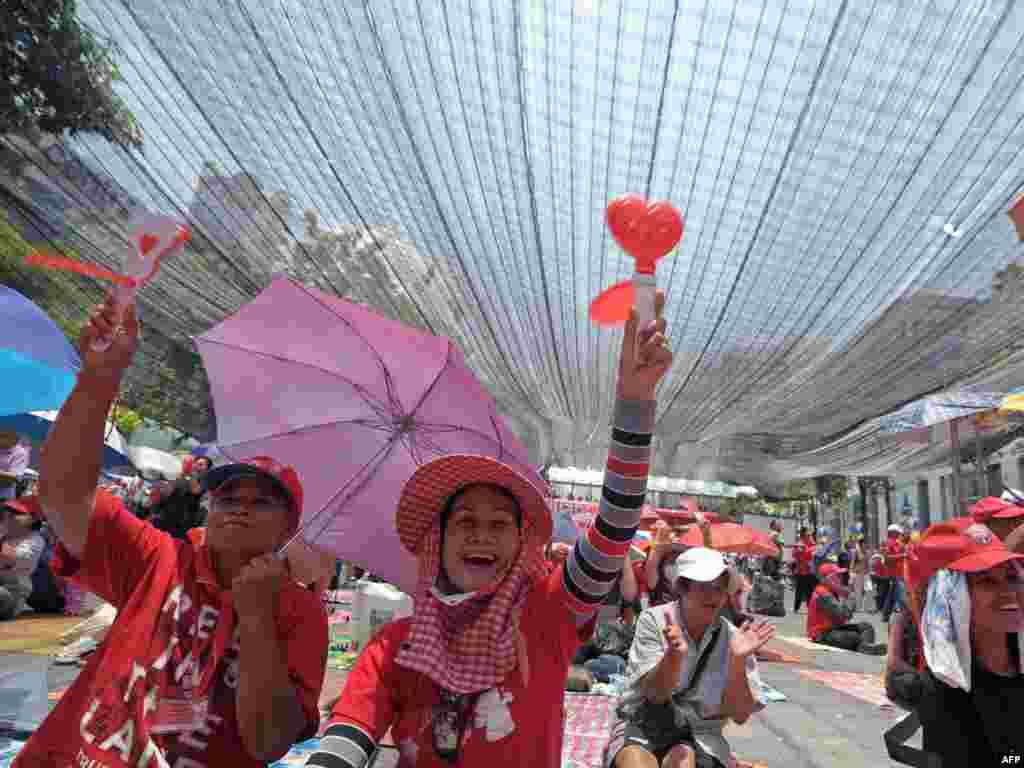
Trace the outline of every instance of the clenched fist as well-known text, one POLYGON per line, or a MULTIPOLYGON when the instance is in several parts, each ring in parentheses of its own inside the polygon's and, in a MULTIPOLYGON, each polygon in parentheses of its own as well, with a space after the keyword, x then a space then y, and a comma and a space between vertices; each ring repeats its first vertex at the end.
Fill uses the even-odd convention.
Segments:
POLYGON ((232 583, 232 592, 235 608, 240 618, 250 618, 271 621, 273 617, 281 587, 289 576, 287 560, 280 560, 271 554, 255 558, 242 567, 232 583))
POLYGON ((668 625, 664 628, 663 633, 667 646, 667 655, 682 659, 688 651, 688 645, 682 630, 675 622, 674 618, 670 612, 666 617, 668 625))

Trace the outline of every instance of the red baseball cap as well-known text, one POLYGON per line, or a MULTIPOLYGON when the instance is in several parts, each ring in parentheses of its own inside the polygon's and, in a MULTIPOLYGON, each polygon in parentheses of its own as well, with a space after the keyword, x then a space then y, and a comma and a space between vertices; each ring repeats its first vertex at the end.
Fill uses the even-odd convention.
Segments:
POLYGON ((838 565, 827 562, 821 565, 818 570, 819 578, 826 579, 835 575, 840 575, 848 572, 847 569, 840 568, 838 565))
POLYGON ((5 507, 17 513, 26 514, 30 515, 37 520, 45 520, 43 512, 37 496, 32 495, 28 495, 4 501, 1 506, 5 507))
POLYGON ((945 569, 964 572, 978 572, 985 571, 1007 562, 1024 560, 1024 554, 1015 554, 983 524, 967 519, 938 523, 929 527, 924 533, 920 541, 910 546, 907 553, 907 575, 910 586, 915 587, 923 585, 939 570, 945 569))
POLYGON ((971 515, 975 521, 983 523, 992 518, 1006 519, 1024 516, 1024 506, 1015 502, 989 496, 981 499, 971 508, 971 515))
POLYGON ((290 466, 284 466, 271 457, 259 456, 245 459, 238 462, 223 465, 213 469, 203 476, 202 485, 204 490, 214 492, 228 482, 240 478, 258 478, 269 479, 291 501, 292 527, 298 527, 303 505, 303 489, 296 470, 290 466))

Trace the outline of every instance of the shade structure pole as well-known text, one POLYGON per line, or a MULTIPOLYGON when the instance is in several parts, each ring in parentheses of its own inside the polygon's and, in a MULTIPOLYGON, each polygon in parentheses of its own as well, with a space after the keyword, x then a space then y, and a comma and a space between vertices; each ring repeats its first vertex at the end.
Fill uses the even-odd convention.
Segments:
POLYGON ((981 430, 976 420, 975 423, 975 442, 978 482, 978 496, 983 497, 988 495, 986 487, 986 482, 984 464, 984 452, 982 435, 981 430))
POLYGON ((962 516, 966 514, 965 503, 962 493, 962 485, 960 473, 960 450, 959 419, 953 419, 949 424, 951 444, 952 476, 952 491, 955 502, 954 516, 962 516))

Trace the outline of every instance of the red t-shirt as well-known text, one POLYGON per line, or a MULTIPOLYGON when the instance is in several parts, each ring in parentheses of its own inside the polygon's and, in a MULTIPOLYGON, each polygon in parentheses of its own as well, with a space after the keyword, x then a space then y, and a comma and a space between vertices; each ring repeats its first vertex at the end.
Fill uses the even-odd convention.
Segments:
POLYGON ((881 575, 884 577, 894 578, 901 577, 903 572, 903 558, 894 559, 894 556, 902 555, 904 551, 904 546, 901 540, 897 539, 888 539, 882 544, 881 548, 882 552, 885 557, 885 561, 881 575))
POLYGON ((794 558, 797 564, 797 575, 810 575, 812 572, 812 562, 814 554, 815 545, 812 541, 808 543, 801 543, 794 548, 794 558))
POLYGON ((818 601, 822 598, 832 596, 830 591, 823 585, 817 585, 808 604, 808 613, 806 627, 807 637, 812 640, 817 640, 821 635, 837 626, 837 622, 824 610, 820 606, 818 601))
MULTIPOLYGON (((239 645, 230 590, 220 589, 201 530, 192 530, 189 541, 179 541, 128 514, 118 498, 102 490, 97 495, 82 561, 63 553, 58 557, 60 573, 118 608, 117 619, 85 668, 14 761, 14 766, 72 766, 200 768, 204 766, 264 766, 245 752, 235 718, 235 699, 240 669, 239 645), (206 727, 177 737, 151 734, 154 703, 165 695, 181 696, 181 681, 190 681, 194 650, 199 658, 200 696, 210 693, 206 727)), ((328 639, 326 615, 317 596, 294 583, 283 588, 278 602, 276 631, 308 723, 306 738, 315 734, 319 721, 317 702, 324 676, 328 639)))
MULTIPOLYGON (((564 689, 569 665, 579 645, 593 631, 593 621, 577 628, 575 617, 567 605, 559 571, 537 584, 528 597, 519 622, 526 641, 529 667, 529 688, 525 687, 520 669, 514 670, 501 686, 480 694, 469 717, 458 765, 494 768, 529 766, 556 768, 561 764, 564 689)), ((338 734, 367 751, 390 730, 402 755, 398 765, 420 768, 448 768, 452 765, 438 756, 433 745, 433 708, 439 704, 439 687, 423 674, 397 665, 394 660, 411 627, 412 619, 403 619, 384 626, 365 648, 347 680, 327 730, 328 738, 338 734)), ((364 754, 352 752, 353 762, 358 765, 364 754)))

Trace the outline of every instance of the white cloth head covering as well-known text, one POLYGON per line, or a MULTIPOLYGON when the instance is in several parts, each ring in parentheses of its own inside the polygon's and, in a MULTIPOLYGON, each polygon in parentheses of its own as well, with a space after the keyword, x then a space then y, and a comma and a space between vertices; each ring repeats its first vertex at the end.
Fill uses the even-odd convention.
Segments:
POLYGON ((971 652, 970 633, 971 607, 966 575, 960 572, 939 569, 930 580, 921 620, 924 654, 929 668, 936 677, 948 685, 970 692, 971 688, 971 652))
MULTIPOLYGON (((971 686, 972 653, 971 642, 971 605, 966 573, 943 569, 937 571, 930 581, 921 620, 924 655, 930 670, 939 679, 948 685, 970 692, 971 686)), ((1017 639, 1024 659, 1024 633, 1017 633, 1017 639)))

